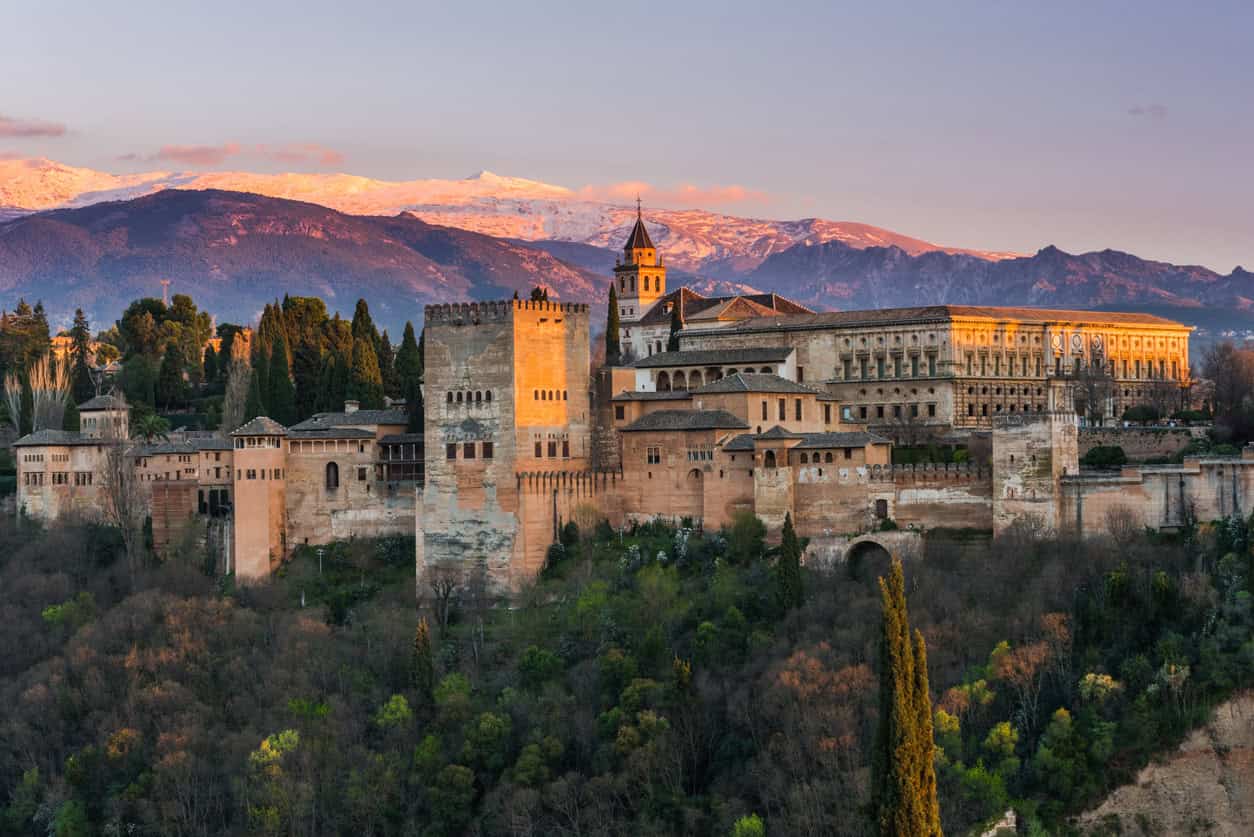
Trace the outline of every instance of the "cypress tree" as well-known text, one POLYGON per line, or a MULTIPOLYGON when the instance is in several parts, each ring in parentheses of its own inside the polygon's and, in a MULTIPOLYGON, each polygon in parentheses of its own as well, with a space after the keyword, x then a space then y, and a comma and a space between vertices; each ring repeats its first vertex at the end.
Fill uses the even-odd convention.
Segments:
POLYGON ((680 347, 679 333, 684 328, 684 317, 682 311, 682 293, 677 293, 672 308, 672 313, 669 336, 667 346, 667 351, 678 351, 680 347))
POLYGON ((369 311, 368 305, 364 299, 359 299, 356 304, 355 310, 351 326, 353 339, 366 338, 371 342, 371 346, 376 355, 376 359, 381 346, 381 338, 377 329, 374 324, 369 311))
POLYGON ((276 421, 286 426, 297 422, 295 395, 295 389, 291 378, 287 360, 287 352, 280 337, 275 337, 272 347, 269 368, 269 392, 265 400, 268 410, 268 415, 276 421))
POLYGON ((177 343, 173 340, 168 343, 159 369, 156 386, 156 400, 167 409, 181 405, 184 399, 185 391, 185 383, 183 377, 183 359, 177 343))
POLYGON ((418 622, 415 633, 412 661, 412 678, 414 686, 423 700, 429 704, 432 698, 432 694, 435 683, 435 670, 429 624, 425 617, 421 617, 418 622))
POLYGON ((208 345, 205 350, 203 363, 204 373, 204 380, 207 385, 216 382, 219 372, 218 354, 212 345, 208 345))
POLYGON ((402 390, 400 379, 395 364, 395 352, 392 346, 389 335, 386 329, 382 332, 378 355, 378 361, 385 395, 394 398, 402 397, 402 390))
POLYGON ((81 429, 80 418, 80 414, 75 399, 71 397, 66 405, 63 415, 62 429, 66 431, 78 431, 81 429))
POLYGON ((786 611, 801 606, 804 599, 804 594, 800 563, 801 547, 794 528, 790 514, 786 514, 782 534, 782 538, 779 556, 776 567, 778 597, 782 610, 786 611))
POLYGON ((254 418, 265 414, 265 408, 262 400, 259 377, 254 369, 251 375, 248 392, 244 407, 244 411, 241 421, 241 426, 254 418))
POLYGON ((618 366, 621 362, 621 344, 619 308, 615 284, 611 281, 609 294, 606 333, 605 337, 606 345, 605 362, 607 366, 618 366))
POLYGON ((354 338, 347 396, 360 402, 360 407, 364 409, 381 409, 383 405, 383 385, 376 354, 369 337, 363 336, 354 338))
POLYGON ((930 698, 927 693, 926 656, 921 634, 912 642, 905 597, 904 574, 900 560, 894 556, 889 577, 879 579, 883 616, 880 649, 880 712, 872 764, 872 801, 876 831, 884 837, 941 837, 934 769, 930 698))
POLYGON ((91 335, 89 323, 81 308, 76 310, 70 334, 72 340, 70 354, 72 362, 71 373, 72 402, 76 405, 90 400, 95 394, 95 384, 91 375, 91 335))

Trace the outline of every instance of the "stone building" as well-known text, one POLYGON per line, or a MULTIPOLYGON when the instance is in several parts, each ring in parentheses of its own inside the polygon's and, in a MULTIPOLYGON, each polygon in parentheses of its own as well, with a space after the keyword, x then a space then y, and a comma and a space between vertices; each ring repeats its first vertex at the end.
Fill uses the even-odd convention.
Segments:
POLYGON ((418 567, 452 567, 460 573, 472 565, 484 570, 496 586, 512 589, 538 571, 553 534, 557 505, 566 502, 579 485, 587 485, 593 456, 591 431, 589 314, 587 305, 517 300, 426 307, 425 312, 425 480, 418 526, 418 567))
POLYGON ((752 319, 722 330, 683 330, 680 338, 681 352, 793 348, 795 380, 822 385, 849 411, 851 419, 885 431, 911 425, 963 430, 991 428, 997 416, 1048 411, 1051 380, 1071 380, 1073 396, 1100 399, 1097 412, 1116 418, 1128 407, 1168 394, 1168 401, 1180 402, 1189 388, 1188 326, 1148 314, 941 305, 928 307, 821 313, 752 319))

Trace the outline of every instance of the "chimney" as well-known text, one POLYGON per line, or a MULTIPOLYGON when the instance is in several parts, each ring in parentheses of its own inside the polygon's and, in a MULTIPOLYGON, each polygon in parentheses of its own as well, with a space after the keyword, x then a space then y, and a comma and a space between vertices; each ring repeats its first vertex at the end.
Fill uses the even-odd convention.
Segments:
POLYGON ((349 414, 354 413, 358 411, 360 407, 360 402, 357 400, 346 400, 344 403, 344 413, 349 414))

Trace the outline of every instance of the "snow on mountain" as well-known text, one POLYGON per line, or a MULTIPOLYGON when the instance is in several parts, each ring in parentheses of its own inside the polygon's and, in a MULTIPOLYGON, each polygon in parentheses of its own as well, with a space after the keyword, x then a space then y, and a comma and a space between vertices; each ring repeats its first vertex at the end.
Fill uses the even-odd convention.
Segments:
MULTIPOLYGON (((155 172, 119 175, 68 166, 45 159, 0 160, 0 217, 62 207, 76 207, 107 200, 126 200, 167 188, 228 190, 319 204, 343 212, 360 215, 395 215, 405 211, 426 222, 506 238, 531 241, 554 240, 618 249, 634 221, 635 208, 587 200, 571 189, 528 179, 508 177, 485 171, 461 180, 431 179, 390 182, 347 174, 218 172, 201 173, 155 172)), ((963 253, 988 260, 1011 258, 1017 254, 949 248, 862 223, 813 219, 786 221, 737 217, 703 210, 650 208, 645 214, 654 239, 671 265, 685 271, 729 279, 754 269, 772 255, 795 245, 838 241, 856 248, 895 245, 912 256, 927 252, 963 253)))

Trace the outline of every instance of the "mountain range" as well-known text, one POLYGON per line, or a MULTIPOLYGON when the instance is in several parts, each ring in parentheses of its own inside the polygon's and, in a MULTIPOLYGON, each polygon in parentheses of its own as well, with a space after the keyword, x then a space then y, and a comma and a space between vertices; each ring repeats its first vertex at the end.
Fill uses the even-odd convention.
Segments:
MULTIPOLYGON (((358 296, 368 298, 379 321, 394 328, 407 319, 420 320, 422 303, 503 297, 544 283, 556 298, 602 302, 606 282, 636 209, 593 200, 563 187, 483 172, 464 180, 379 181, 350 175, 215 173, 113 175, 41 160, 0 160, 0 252, 0 291, 8 307, 20 296, 41 300, 61 320, 80 305, 98 322, 111 320, 132 297, 158 294, 162 277, 225 320, 250 321, 265 302, 286 293, 319 295, 346 312, 358 296)), ((1073 255, 1048 245, 1031 256, 947 247, 865 224, 812 219, 781 221, 741 218, 698 210, 648 209, 645 220, 669 268, 672 286, 685 283, 706 294, 773 290, 819 310, 941 303, 1151 310, 1218 332, 1249 330, 1254 322, 1254 275, 1240 267, 1225 275, 1201 267, 1171 265, 1112 250, 1073 255)))

